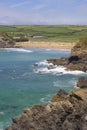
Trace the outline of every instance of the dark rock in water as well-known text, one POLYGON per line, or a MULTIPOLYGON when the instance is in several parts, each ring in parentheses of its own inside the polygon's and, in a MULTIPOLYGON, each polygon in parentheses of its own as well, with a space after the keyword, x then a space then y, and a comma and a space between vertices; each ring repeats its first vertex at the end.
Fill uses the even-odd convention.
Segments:
POLYGON ((67 66, 68 69, 73 70, 80 70, 86 72, 87 70, 87 54, 81 54, 77 56, 71 56, 71 58, 69 60, 69 64, 67 66), (73 57, 76 59, 71 60, 72 58, 73 57))
POLYGON ((83 77, 79 78, 79 79, 77 83, 77 87, 82 88, 87 88, 87 78, 86 77, 83 77))
MULTIPOLYGON (((51 102, 47 104, 40 105, 36 105, 30 108, 25 109, 22 114, 14 118, 13 119, 13 123, 5 130, 87 130, 87 89, 83 88, 85 89, 76 89, 72 91, 68 94, 64 91, 63 90, 59 90, 55 96, 53 97, 51 102)), ((86 85, 87 87, 87 83, 86 81, 86 85)), ((85 79, 84 80, 85 82, 85 79)))
POLYGON ((68 60, 69 63, 74 62, 79 60, 79 57, 77 56, 70 56, 68 60))
POLYGON ((80 70, 86 72, 87 70, 87 54, 81 54, 77 56, 70 56, 69 58, 65 58, 65 60, 62 60, 62 58, 60 59, 50 59, 49 58, 48 63, 52 63, 54 65, 58 65, 65 66, 67 69, 72 70, 80 70))
POLYGON ((75 47, 74 46, 71 52, 71 56, 67 58, 54 59, 50 59, 49 58, 48 63, 53 63, 53 65, 60 65, 64 66, 69 70, 80 70, 86 72, 87 70, 87 43, 78 43, 78 41, 75 47))
POLYGON ((66 58, 62 58, 58 59, 50 59, 46 60, 49 62, 47 63, 52 63, 54 65, 60 65, 64 66, 68 64, 68 59, 66 58))
POLYGON ((33 66, 38 66, 37 62, 36 64, 31 65, 33 66))

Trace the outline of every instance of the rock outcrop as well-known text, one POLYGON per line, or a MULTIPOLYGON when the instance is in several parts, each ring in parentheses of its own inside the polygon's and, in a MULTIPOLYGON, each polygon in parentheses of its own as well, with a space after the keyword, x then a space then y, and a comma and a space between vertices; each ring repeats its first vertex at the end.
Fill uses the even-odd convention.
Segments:
POLYGON ((82 88, 83 88, 87 89, 87 78, 81 77, 80 77, 77 83, 77 87, 82 88))
POLYGON ((80 39, 72 49, 71 52, 71 56, 67 58, 63 58, 65 57, 58 59, 50 59, 49 58, 48 63, 53 63, 53 65, 61 65, 66 67, 67 69, 72 70, 80 70, 86 72, 87 70, 87 39, 82 40, 84 39, 81 40, 80 39))
MULTIPOLYGON (((83 90, 83 83, 80 87, 80 89, 76 89, 72 91, 68 94, 62 90, 61 90, 53 97, 51 102, 47 104, 40 105, 36 105, 31 108, 28 108, 24 110, 22 114, 14 118, 13 119, 13 123, 5 130, 87 130, 87 78, 83 78, 86 83, 85 87, 83 90)), ((80 82, 84 82, 80 79, 80 82)))
POLYGON ((77 44, 73 47, 71 51, 71 55, 76 55, 83 54, 87 54, 87 38, 84 38, 80 39, 78 42, 77 40, 77 44))

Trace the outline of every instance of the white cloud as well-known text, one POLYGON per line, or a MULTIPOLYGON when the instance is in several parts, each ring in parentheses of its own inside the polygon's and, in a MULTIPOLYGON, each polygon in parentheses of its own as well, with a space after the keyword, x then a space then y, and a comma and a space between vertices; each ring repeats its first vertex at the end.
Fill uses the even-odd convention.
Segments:
POLYGON ((14 8, 26 5, 30 3, 30 1, 24 1, 22 2, 17 3, 9 6, 12 8, 14 8))

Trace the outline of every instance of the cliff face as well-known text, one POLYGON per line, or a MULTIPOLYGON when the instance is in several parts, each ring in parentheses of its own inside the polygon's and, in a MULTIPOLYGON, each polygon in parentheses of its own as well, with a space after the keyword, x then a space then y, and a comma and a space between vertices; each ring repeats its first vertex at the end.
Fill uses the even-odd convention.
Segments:
POLYGON ((66 67, 67 69, 72 70, 80 70, 86 72, 87 70, 87 39, 81 39, 81 41, 80 39, 72 49, 71 52, 71 56, 66 58, 62 57, 64 58, 58 59, 49 59, 48 61, 49 63, 53 63, 53 65, 62 65, 66 67))
MULTIPOLYGON (((76 89, 72 91, 68 94, 62 90, 61 90, 53 97, 51 102, 47 104, 41 105, 36 105, 31 108, 28 108, 24 110, 22 114, 14 118, 13 119, 13 123, 5 130, 87 130, 87 84, 83 87, 84 89, 76 89)), ((83 81, 87 83, 87 77, 86 79, 82 78, 82 80, 83 81)), ((81 77, 80 80, 79 79, 78 84, 81 83, 81 77)), ((82 87, 83 85, 84 86, 84 83, 82 82, 82 87)))
POLYGON ((80 39, 72 49, 71 51, 71 55, 76 55, 83 54, 87 54, 87 39, 80 39))

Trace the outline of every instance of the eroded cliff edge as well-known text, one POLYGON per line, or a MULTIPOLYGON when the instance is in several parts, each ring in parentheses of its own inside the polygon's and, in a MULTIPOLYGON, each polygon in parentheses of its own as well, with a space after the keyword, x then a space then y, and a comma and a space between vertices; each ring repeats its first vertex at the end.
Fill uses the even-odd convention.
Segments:
POLYGON ((71 52, 71 56, 66 58, 64 57, 63 57, 59 59, 48 59, 49 64, 50 63, 53 63, 53 65, 60 65, 64 66, 69 70, 80 70, 86 72, 87 70, 87 39, 79 39, 81 40, 77 41, 76 45, 72 48, 71 52))
POLYGON ((33 107, 25 109, 22 114, 14 118, 12 124, 5 130, 87 130, 87 78, 80 78, 77 84, 77 85, 79 88, 80 89, 75 89, 69 93, 66 93, 66 92, 62 90, 58 91, 56 95, 54 95, 50 103, 41 105, 34 105, 33 107))

